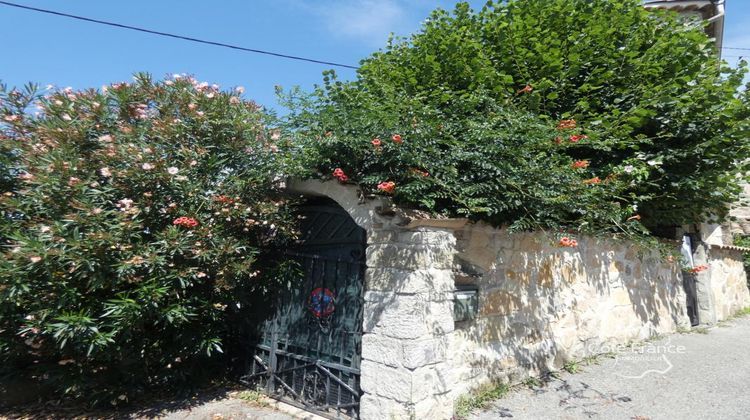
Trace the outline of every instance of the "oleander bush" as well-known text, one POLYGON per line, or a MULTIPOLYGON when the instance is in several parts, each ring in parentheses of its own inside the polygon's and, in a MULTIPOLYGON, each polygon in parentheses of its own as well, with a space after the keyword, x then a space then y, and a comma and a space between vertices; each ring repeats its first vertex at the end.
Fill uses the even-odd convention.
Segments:
POLYGON ((726 203, 736 199, 738 175, 747 171, 750 108, 747 91, 741 88, 746 65, 733 70, 717 58, 715 48, 698 21, 679 20, 672 12, 648 12, 638 0, 512 0, 505 2, 490 2, 478 12, 461 2, 452 13, 440 9, 432 14, 419 32, 407 39, 395 39, 363 61, 354 81, 340 81, 332 71, 324 75, 323 83, 310 96, 294 90, 285 96, 294 112, 289 121, 300 141, 310 146, 309 163, 325 178, 338 168, 346 181, 357 183, 366 191, 390 195, 398 203, 450 216, 463 216, 520 229, 560 229, 594 233, 608 232, 642 236, 654 227, 687 224, 726 216, 726 203))
POLYGON ((41 94, 31 85, 22 90, 0 89, 0 145, 2 149, 0 218, 0 377, 20 375, 38 382, 58 396, 117 406, 152 390, 175 389, 222 373, 243 337, 239 326, 246 324, 259 295, 292 267, 274 257, 294 236, 294 219, 277 183, 288 167, 288 148, 271 128, 274 120, 255 104, 241 98, 242 89, 224 91, 186 76, 157 82, 142 73, 131 83, 117 83, 98 90, 51 90, 41 94))

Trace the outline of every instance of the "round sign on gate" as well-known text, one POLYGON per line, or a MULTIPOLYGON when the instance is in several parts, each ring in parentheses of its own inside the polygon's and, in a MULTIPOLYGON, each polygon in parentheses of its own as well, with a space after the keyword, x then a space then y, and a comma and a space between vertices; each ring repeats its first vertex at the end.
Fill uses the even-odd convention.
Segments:
POLYGON ((324 318, 330 316, 335 310, 335 294, 330 290, 326 288, 316 288, 311 293, 308 304, 309 309, 315 318, 324 318))

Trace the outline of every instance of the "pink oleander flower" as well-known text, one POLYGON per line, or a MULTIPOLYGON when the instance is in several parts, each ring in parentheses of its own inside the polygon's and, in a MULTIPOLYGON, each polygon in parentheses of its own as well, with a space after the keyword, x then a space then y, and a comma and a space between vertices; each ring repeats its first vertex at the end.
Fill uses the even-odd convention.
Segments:
POLYGON ((180 217, 176 218, 173 222, 173 225, 182 227, 187 228, 193 228, 197 226, 199 224, 197 220, 193 218, 189 217, 186 217, 182 216, 184 217, 180 217))
POLYGON ((134 202, 133 200, 126 198, 125 198, 118 201, 117 206, 121 211, 129 210, 132 206, 134 202))

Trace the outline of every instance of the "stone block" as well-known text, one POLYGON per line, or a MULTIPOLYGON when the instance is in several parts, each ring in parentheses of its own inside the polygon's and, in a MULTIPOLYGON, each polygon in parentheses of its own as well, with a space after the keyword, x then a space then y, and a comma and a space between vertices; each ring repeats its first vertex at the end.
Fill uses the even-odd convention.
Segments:
POLYGON ((452 301, 431 301, 428 296, 418 294, 414 295, 400 295, 395 293, 375 292, 366 292, 364 310, 364 332, 382 334, 393 338, 412 339, 428 336, 440 335, 452 332, 454 328, 452 301))
POLYGON ((391 367, 397 368, 402 366, 404 355, 402 340, 400 340, 376 334, 362 334, 361 353, 362 359, 367 360, 391 367))
POLYGON ((414 418, 412 409, 409 404, 404 403, 370 394, 364 394, 360 400, 360 407, 359 418, 365 420, 391 420, 410 419, 414 418))
POLYGON ((480 319, 475 322, 475 329, 481 343, 486 343, 498 341, 501 341, 510 334, 508 333, 510 326, 511 318, 504 315, 493 315, 480 319))
POLYGON ((396 292, 404 294, 445 293, 452 292, 454 288, 452 271, 443 269, 432 269, 406 270, 390 268, 375 267, 366 269, 365 278, 366 290, 396 292))
POLYGON ((501 289, 495 289, 479 294, 479 314, 483 316, 492 315, 508 315, 518 310, 522 306, 521 299, 517 296, 501 289))
POLYGON ((540 287, 545 288, 551 288, 555 284, 554 273, 554 269, 553 269, 555 262, 554 258, 546 257, 541 263, 539 270, 537 283, 540 287))
POLYGON ((367 236, 367 245, 380 244, 392 243, 398 241, 398 233, 394 231, 388 230, 369 230, 367 236))
POLYGON ((446 393, 450 391, 455 381, 453 374, 453 367, 445 363, 423 367, 417 369, 413 371, 412 381, 412 401, 416 403, 427 398, 437 395, 446 393))
POLYGON ((403 368, 392 368, 379 363, 367 360, 363 360, 361 364, 361 370, 360 385, 363 392, 370 394, 404 403, 410 403, 412 397, 411 393, 412 387, 412 372, 403 368))
POLYGON ((529 272, 523 268, 518 269, 520 270, 508 269, 505 272, 505 278, 508 282, 512 282, 523 287, 525 287, 530 284, 531 280, 531 276, 529 272))
POLYGON ((417 231, 412 231, 402 232, 398 234, 398 238, 399 242, 410 244, 423 244, 438 245, 451 246, 456 244, 456 238, 451 232, 443 230, 428 230, 422 228, 417 231))
POLYGON ((415 419, 425 419, 434 420, 451 419, 453 418, 454 406, 453 397, 450 395, 441 395, 437 396, 433 396, 415 404, 413 413, 415 419))
POLYGON ((512 336, 505 338, 525 344, 537 343, 543 339, 542 334, 540 330, 530 323, 526 322, 512 322, 510 325, 510 333, 512 336))
POLYGON ((367 267, 393 267, 389 264, 397 254, 399 249, 396 244, 374 244, 368 246, 366 250, 366 263, 367 267))
POLYGON ((485 248, 475 249, 471 248, 460 254, 461 259, 470 264, 478 268, 482 271, 489 271, 495 268, 498 261, 498 257, 496 251, 491 248, 485 248))
POLYGON ((415 245, 401 244, 398 246, 391 244, 372 245, 367 248, 367 254, 366 261, 368 267, 387 267, 407 270, 430 269, 450 269, 453 267, 455 251, 452 245, 447 244, 435 245, 415 245))
POLYGON ((633 303, 632 299, 628 290, 624 288, 614 288, 610 289, 610 293, 609 300, 613 306, 623 306, 632 307, 633 303))
POLYGON ((582 280, 585 280, 585 276, 582 276, 580 270, 571 263, 566 261, 562 266, 560 270, 561 280, 566 284, 570 285, 582 280))
POLYGON ((408 340, 403 340, 403 366, 409 369, 415 369, 424 366, 446 361, 446 356, 448 348, 449 339, 446 335, 442 337, 426 339, 408 340))
POLYGON ((527 234, 522 234, 520 238, 520 242, 519 246, 520 250, 527 252, 538 252, 542 250, 545 240, 546 239, 539 235, 527 234))

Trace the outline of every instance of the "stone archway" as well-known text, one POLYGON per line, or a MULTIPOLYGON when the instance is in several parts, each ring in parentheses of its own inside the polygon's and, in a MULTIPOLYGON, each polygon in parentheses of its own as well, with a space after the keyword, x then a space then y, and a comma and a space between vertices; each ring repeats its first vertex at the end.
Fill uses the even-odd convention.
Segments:
POLYGON ((339 183, 309 180, 289 182, 288 191, 309 196, 324 196, 336 201, 366 233, 366 262, 362 345, 360 419, 402 418, 426 418, 447 419, 453 416, 453 396, 454 379, 451 374, 449 349, 454 330, 453 307, 453 292, 455 288, 453 270, 456 242, 454 229, 464 226, 467 220, 444 220, 412 219, 394 214, 388 201, 382 198, 362 199, 356 187, 339 183))
POLYGON ((270 396, 328 418, 358 418, 361 394, 360 383, 361 349, 364 299, 365 230, 358 226, 345 210, 330 199, 318 196, 310 198, 298 206, 296 211, 300 219, 300 237, 295 246, 286 250, 282 258, 295 263, 288 272, 266 320, 259 327, 260 339, 253 352, 249 374, 243 378, 246 383, 262 390, 270 396))

